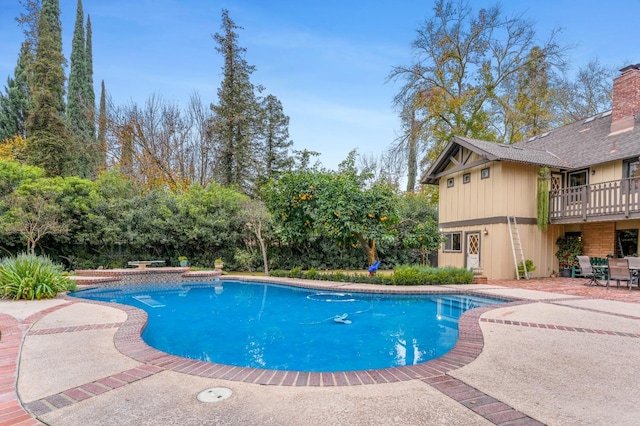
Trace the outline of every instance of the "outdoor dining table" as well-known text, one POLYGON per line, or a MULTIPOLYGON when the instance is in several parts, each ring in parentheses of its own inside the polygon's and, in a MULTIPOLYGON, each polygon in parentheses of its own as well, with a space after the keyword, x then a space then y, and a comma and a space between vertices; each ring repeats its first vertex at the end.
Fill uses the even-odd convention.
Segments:
MULTIPOLYGON (((595 273, 600 273, 606 275, 607 281, 606 287, 608 288, 610 283, 609 272, 608 270, 609 268, 607 264, 602 265, 591 265, 595 273)), ((629 270, 630 268, 632 278, 638 280, 640 275, 640 265, 629 265, 629 270)))

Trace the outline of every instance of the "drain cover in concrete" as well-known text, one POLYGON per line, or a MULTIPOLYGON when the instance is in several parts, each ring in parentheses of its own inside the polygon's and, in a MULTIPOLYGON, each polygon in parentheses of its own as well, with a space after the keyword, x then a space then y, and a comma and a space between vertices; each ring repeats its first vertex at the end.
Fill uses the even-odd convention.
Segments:
POLYGON ((197 395, 197 399, 201 402, 209 403, 214 402, 219 402, 224 400, 230 397, 232 393, 231 389, 223 387, 216 387, 208 389, 202 391, 197 395))

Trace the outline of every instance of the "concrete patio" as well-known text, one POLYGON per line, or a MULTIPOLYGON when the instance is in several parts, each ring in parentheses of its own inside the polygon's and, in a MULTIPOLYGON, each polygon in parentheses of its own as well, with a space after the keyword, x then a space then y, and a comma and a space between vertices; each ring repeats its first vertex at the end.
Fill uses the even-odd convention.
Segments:
MULTIPOLYGON (((524 281, 497 281, 484 285, 407 287, 383 287, 384 291, 418 291, 467 290, 490 296, 504 296, 522 300, 498 307, 472 310, 461 318, 459 345, 445 357, 416 366, 359 373, 278 373, 267 370, 251 370, 181 359, 149 348, 139 337, 146 315, 136 309, 63 297, 52 300, 23 302, 0 301, 0 424, 99 425, 204 425, 300 425, 326 423, 341 425, 401 424, 424 425, 542 424, 557 425, 636 425, 640 416, 640 393, 638 389, 640 341, 640 293, 639 289, 586 287, 581 279, 549 279, 524 281), (229 399, 216 403, 200 403, 195 397, 201 390, 222 386, 234 391, 229 399)), ((294 281, 298 285, 354 291, 369 287, 359 284, 294 281)))

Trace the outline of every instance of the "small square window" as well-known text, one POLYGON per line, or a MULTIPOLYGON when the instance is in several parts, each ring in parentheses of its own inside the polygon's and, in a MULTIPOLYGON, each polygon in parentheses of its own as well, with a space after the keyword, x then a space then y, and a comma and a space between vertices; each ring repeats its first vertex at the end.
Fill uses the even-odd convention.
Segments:
POLYGON ((483 168, 485 169, 481 169, 481 179, 486 179, 490 177, 490 168, 483 168))
POLYGON ((451 178, 447 179, 447 187, 450 188, 454 186, 454 178, 451 178))
POLYGON ((461 240, 462 232, 450 232, 443 234, 445 240, 443 244, 443 252, 461 252, 461 240))
POLYGON ((469 183, 471 179, 471 174, 469 173, 467 173, 463 175, 463 182, 464 184, 469 183))

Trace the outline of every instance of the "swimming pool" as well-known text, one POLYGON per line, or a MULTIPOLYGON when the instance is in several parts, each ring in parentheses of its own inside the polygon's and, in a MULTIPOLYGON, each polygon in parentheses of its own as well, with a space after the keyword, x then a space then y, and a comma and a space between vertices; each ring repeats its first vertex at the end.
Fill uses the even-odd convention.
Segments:
POLYGON ((142 335, 147 344, 167 353, 193 359, 243 367, 316 372, 330 372, 375 369, 417 364, 442 356, 456 345, 458 334, 458 318, 465 310, 502 302, 498 300, 458 294, 418 295, 397 295, 310 290, 272 284, 235 281, 218 281, 214 284, 149 285, 94 289, 72 293, 75 297, 133 305, 148 312, 148 323, 142 335))

